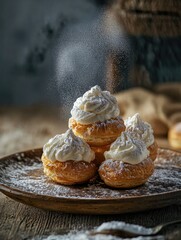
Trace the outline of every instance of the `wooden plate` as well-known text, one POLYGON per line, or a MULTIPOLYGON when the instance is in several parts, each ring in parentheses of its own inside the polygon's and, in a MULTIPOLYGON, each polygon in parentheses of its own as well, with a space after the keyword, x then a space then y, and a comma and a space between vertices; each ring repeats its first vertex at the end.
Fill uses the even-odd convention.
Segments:
POLYGON ((42 149, 37 149, 18 153, 5 157, 0 160, 0 190, 6 195, 13 199, 29 205, 44 209, 54 210, 64 212, 75 213, 98 214, 115 214, 140 211, 150 209, 163 207, 168 205, 181 203, 181 154, 170 150, 159 149, 159 154, 155 164, 156 166, 154 174, 147 183, 142 186, 133 189, 123 190, 118 190, 109 188, 98 179, 94 182, 87 184, 76 186, 63 186, 48 180, 46 176, 44 175, 40 158, 42 153, 42 149))

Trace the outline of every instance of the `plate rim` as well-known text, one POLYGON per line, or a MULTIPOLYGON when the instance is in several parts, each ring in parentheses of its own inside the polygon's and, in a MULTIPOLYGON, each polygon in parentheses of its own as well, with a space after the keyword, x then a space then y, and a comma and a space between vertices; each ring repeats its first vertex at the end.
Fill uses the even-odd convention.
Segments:
MULTIPOLYGON (((9 193, 13 193, 13 191, 16 195, 21 196, 30 197, 31 195, 31 199, 35 199, 40 198, 45 200, 49 200, 49 199, 61 201, 61 202, 69 200, 67 201, 72 202, 92 202, 96 203, 101 202, 101 203, 105 202, 113 202, 122 201, 122 202, 130 200, 134 200, 147 199, 155 197, 160 197, 160 196, 164 198, 164 196, 168 196, 168 197, 173 194, 177 195, 177 194, 181 196, 181 190, 170 191, 165 193, 152 194, 150 195, 133 196, 125 198, 126 197, 120 198, 103 198, 99 199, 91 198, 71 198, 67 197, 63 198, 64 197, 59 197, 47 195, 42 195, 30 192, 25 192, 15 188, 8 187, 2 184, 0 184, 0 191, 5 194, 5 192, 9 193)), ((175 202, 177 202, 176 200, 175 202)))

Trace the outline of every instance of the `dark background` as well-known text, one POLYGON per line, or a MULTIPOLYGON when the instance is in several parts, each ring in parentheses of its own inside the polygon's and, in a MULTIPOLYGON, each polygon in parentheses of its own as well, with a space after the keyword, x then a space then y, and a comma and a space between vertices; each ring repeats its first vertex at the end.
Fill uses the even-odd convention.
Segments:
POLYGON ((0 105, 17 105, 17 106, 46 103, 57 105, 65 105, 71 107, 76 98, 81 95, 92 86, 98 83, 104 90, 106 87, 106 79, 107 57, 113 48, 118 56, 118 60, 121 71, 121 80, 117 90, 122 90, 133 86, 142 85, 148 82, 149 88, 152 84, 168 82, 176 82, 181 81, 181 51, 180 46, 181 40, 179 36, 174 38, 166 37, 122 36, 118 39, 106 39, 102 29, 105 10, 115 1, 97 0, 19 0, 14 1, 10 0, 0 0, 0 105), (133 75, 133 80, 130 84, 128 81, 128 72, 131 64, 136 66, 136 71, 137 75, 133 75))
MULTIPOLYGON (((67 31, 68 26, 91 21, 99 15, 100 10, 106 1, 72 0, 18 0, 14 1, 10 0, 0 0, 0 105, 27 105, 35 103, 45 103, 45 102, 58 104, 61 100, 60 96, 59 85, 56 81, 56 64, 59 42, 61 42, 62 35, 67 31)), ((64 42, 71 40, 64 38, 64 42)))

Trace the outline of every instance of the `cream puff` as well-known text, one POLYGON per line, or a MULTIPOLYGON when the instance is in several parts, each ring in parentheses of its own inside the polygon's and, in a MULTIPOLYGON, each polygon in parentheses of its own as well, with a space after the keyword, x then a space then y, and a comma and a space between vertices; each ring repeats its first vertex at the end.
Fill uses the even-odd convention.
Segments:
POLYGON ((120 116, 120 112, 118 104, 116 98, 109 93, 111 92, 106 91, 102 91, 99 86, 94 86, 81 97, 76 100, 71 111, 72 116, 69 120, 69 126, 73 131, 75 135, 83 139, 92 147, 96 154, 96 157, 101 163, 104 158, 103 154, 105 150, 108 150, 111 143, 116 140, 117 137, 121 135, 121 133, 125 130, 125 126, 123 121, 120 116))
POLYGON ((168 140, 171 147, 177 150, 181 150, 181 122, 179 122, 177 123, 170 128, 168 134, 168 140))
POLYGON ((125 120, 126 130, 126 131, 130 132, 130 133, 133 138, 137 138, 143 141, 148 149, 150 153, 150 158, 153 160, 155 160, 157 156, 158 147, 157 143, 154 138, 153 131, 153 130, 150 124, 146 122, 143 121, 138 113, 136 113, 136 114, 129 118, 125 120))
POLYGON ((57 135, 49 140, 44 146, 43 148, 42 163, 43 161, 44 172, 50 179, 58 183, 68 185, 78 184, 86 182, 93 178, 97 172, 97 166, 95 162, 95 154, 86 142, 73 134, 72 130, 68 129, 64 134, 57 135))
POLYGON ((119 136, 115 142, 111 144, 110 150, 104 153, 106 160, 100 165, 99 170, 99 174, 101 178, 105 183, 107 185, 116 188, 132 188, 144 184, 147 180, 153 173, 154 169, 154 163, 149 156, 149 152, 144 142, 138 139, 134 139, 128 132, 123 132, 120 137, 119 136))

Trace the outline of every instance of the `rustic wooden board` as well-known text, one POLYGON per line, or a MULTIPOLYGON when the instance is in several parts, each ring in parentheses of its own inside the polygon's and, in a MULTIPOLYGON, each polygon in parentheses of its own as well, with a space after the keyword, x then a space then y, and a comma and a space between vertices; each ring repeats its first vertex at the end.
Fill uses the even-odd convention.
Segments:
POLYGON ((40 158, 42 150, 40 149, 18 153, 1 159, 0 164, 0 189, 3 193, 17 201, 33 206, 44 209, 54 210, 64 212, 75 213, 98 214, 114 214, 139 211, 162 207, 174 204, 179 204, 181 195, 181 181, 180 177, 181 171, 181 153, 168 150, 160 149, 158 158, 156 161, 156 167, 154 175, 149 180, 146 184, 137 188, 126 190, 117 190, 106 187, 98 178, 95 182, 79 186, 63 186, 50 181, 46 177, 43 173, 42 165, 40 158))
POLYGON ((122 8, 123 9, 128 10, 132 10, 137 11, 135 10, 144 11, 158 12, 175 13, 180 13, 181 11, 181 4, 180 0, 151 0, 147 1, 143 0, 117 0, 116 2, 117 6, 122 8))
POLYGON ((179 37, 181 34, 180 26, 181 22, 181 18, 180 15, 176 16, 168 15, 163 15, 148 13, 127 12, 127 11, 122 10, 118 12, 117 13, 117 18, 121 25, 123 25, 127 33, 137 36, 149 36, 154 37, 152 36, 163 37, 179 37))

